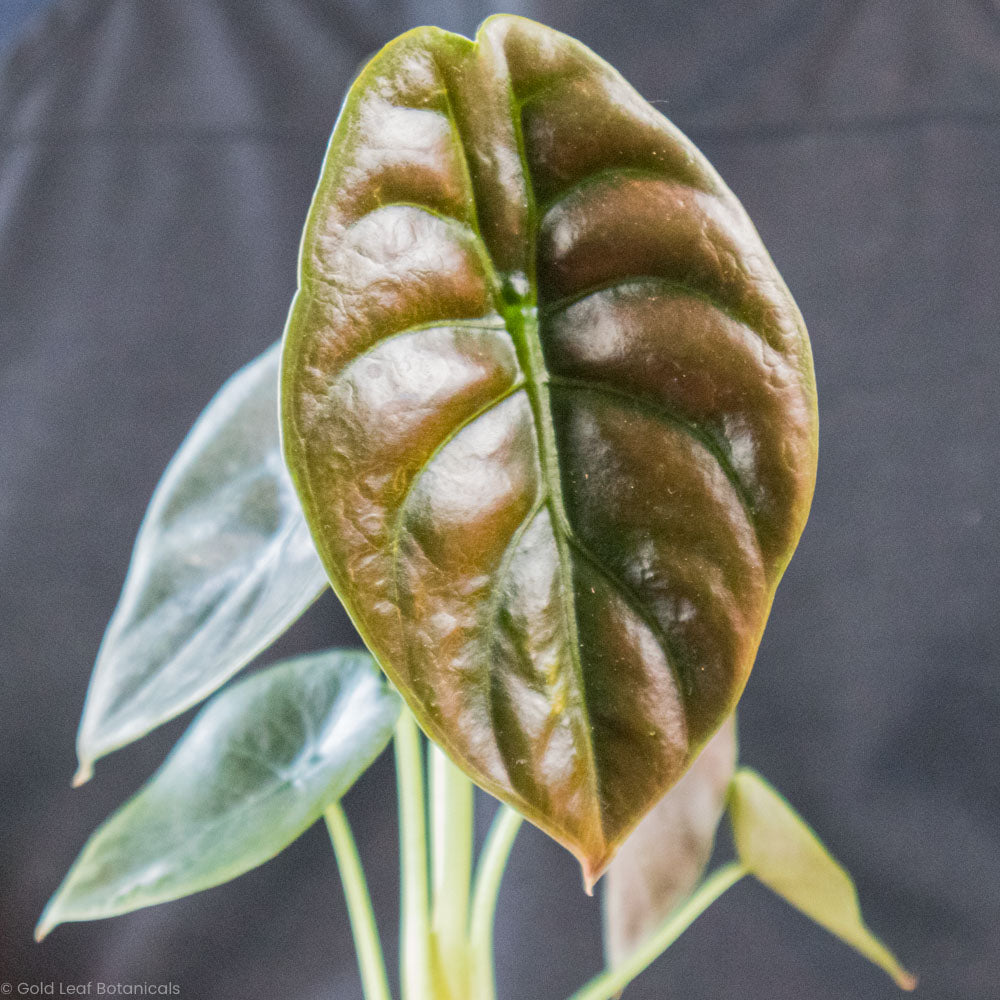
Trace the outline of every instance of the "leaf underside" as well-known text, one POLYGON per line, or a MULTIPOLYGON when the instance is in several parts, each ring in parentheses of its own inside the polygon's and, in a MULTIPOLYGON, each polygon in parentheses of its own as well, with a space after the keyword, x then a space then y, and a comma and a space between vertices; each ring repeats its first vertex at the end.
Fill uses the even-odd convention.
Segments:
POLYGON ((603 879, 603 931, 606 959, 612 969, 620 964, 694 891, 709 861, 726 804, 737 756, 735 716, 726 720, 681 779, 650 810, 620 848, 603 879))
POLYGON ((99 651, 76 744, 81 767, 74 784, 88 779, 96 759, 140 737, 208 696, 286 630, 328 586, 282 457, 277 416, 279 352, 277 344, 232 376, 203 412, 168 467, 155 492, 137 539, 123 592, 99 651))
POLYGON ((35 935, 40 939, 59 923, 103 918, 185 896, 229 880, 272 858, 312 825, 330 803, 341 797, 388 743, 402 704, 365 652, 336 650, 305 656, 270 667, 219 693, 199 714, 160 769, 143 788, 94 833, 43 914, 35 935))
POLYGON ((777 583, 804 524, 815 476, 816 420, 811 355, 799 313, 742 208, 697 150, 605 63, 572 39, 522 18, 495 16, 473 41, 433 28, 416 29, 387 46, 357 78, 337 123, 302 243, 300 287, 286 333, 282 391, 286 456, 326 571, 362 634, 427 731, 479 784, 510 803, 577 854, 591 883, 635 824, 678 778, 733 707, 747 679, 777 583))

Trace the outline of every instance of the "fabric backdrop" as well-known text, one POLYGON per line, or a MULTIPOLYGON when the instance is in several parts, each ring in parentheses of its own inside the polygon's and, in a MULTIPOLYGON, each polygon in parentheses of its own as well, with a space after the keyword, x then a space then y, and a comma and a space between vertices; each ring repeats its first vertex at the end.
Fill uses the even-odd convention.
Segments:
MULTIPOLYGON (((615 65, 700 145, 745 204, 804 312, 814 344, 821 413, 820 475, 810 524, 782 585, 741 713, 742 757, 784 791, 856 877, 869 922, 919 975, 927 1000, 995 1000, 1000 980, 1000 812, 997 737, 1000 708, 1000 656, 997 651, 1000 316, 1000 8, 994 0, 808 2, 525 0, 513 9, 576 35, 615 65)), ((278 337, 294 286, 297 240, 329 131, 357 64, 401 30, 426 21, 469 33, 491 9, 478 2, 338 0, 62 0, 34 21, 0 63, 0 982, 176 982, 188 998, 357 998, 360 992, 336 869, 320 828, 258 871, 200 896, 102 923, 62 926, 40 947, 30 941, 33 922, 90 831, 152 772, 187 721, 181 720, 100 764, 92 784, 71 793, 74 735, 93 658, 123 577, 133 536, 157 477, 196 415, 227 375, 278 337)), ((891 997, 895 987, 879 972, 757 886, 741 883, 627 992, 633 1000, 835 1000, 891 997)), ((497 926, 498 972, 503 1000, 562 998, 600 965, 599 904, 584 897, 573 860, 539 832, 524 831, 504 884, 497 926)), ((391 763, 384 757, 346 799, 366 861, 391 966, 396 962, 396 845, 391 763)), ((345 615, 327 597, 269 655, 356 641, 345 615)))

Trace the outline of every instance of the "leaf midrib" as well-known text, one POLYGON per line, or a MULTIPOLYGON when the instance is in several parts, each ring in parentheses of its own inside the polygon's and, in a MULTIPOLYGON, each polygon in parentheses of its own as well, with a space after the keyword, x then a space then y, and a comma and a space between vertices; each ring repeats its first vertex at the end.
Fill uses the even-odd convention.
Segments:
MULTIPOLYGON (((553 537, 558 554, 560 585, 558 589, 566 635, 566 645, 579 696, 577 704, 583 719, 585 737, 582 742, 588 758, 588 772, 594 787, 595 801, 600 802, 600 780, 590 736, 592 728, 581 654, 569 539, 571 532, 563 494, 559 455, 551 409, 550 376, 544 361, 538 329, 537 309, 532 305, 502 306, 501 311, 514 345, 524 377, 523 387, 529 401, 534 425, 540 473, 544 491, 543 503, 549 510, 553 537)), ((599 807, 595 812, 599 823, 601 816, 599 807)), ((532 275, 528 282, 534 290, 532 275)))
MULTIPOLYGON (((569 655, 579 694, 579 705, 586 735, 583 741, 596 802, 600 803, 600 781, 593 747, 589 737, 592 727, 581 658, 569 539, 572 534, 563 496, 561 475, 548 385, 550 378, 545 362, 538 326, 536 257, 538 240, 539 214, 525 151, 522 123, 523 104, 514 92, 509 72, 505 78, 511 118, 527 203, 525 216, 528 222, 526 274, 528 295, 512 295, 512 283, 503 281, 493 265, 493 258, 479 222, 478 211, 479 197, 464 136, 457 117, 446 73, 438 63, 446 111, 460 153, 463 175, 470 194, 469 219, 465 224, 472 230, 483 249, 496 307, 512 340, 523 377, 504 398, 521 389, 526 392, 532 413, 544 494, 533 506, 532 519, 543 506, 548 508, 560 566, 559 597, 561 601, 569 655)), ((468 58, 479 58, 481 42, 478 37, 469 49, 468 58)), ((595 811, 598 824, 604 826, 599 804, 595 811)), ((481 414, 477 414, 465 423, 470 423, 481 414)))
MULTIPOLYGON (((525 274, 527 293, 517 294, 517 273, 498 272, 488 242, 479 224, 479 188, 470 165, 470 151, 457 115, 447 73, 441 72, 447 119, 451 124, 470 198, 467 218, 447 218, 471 231, 482 250, 482 261, 497 312, 512 342, 522 374, 505 392, 465 419, 434 450, 429 460, 421 464, 421 473, 456 435, 486 411, 523 389, 532 412, 542 493, 533 505, 529 522, 544 506, 548 511, 559 564, 559 593, 568 658, 578 696, 574 701, 582 723, 582 738, 577 744, 586 755, 587 772, 596 804, 593 816, 603 837, 601 777, 597 764, 579 635, 579 621, 574 580, 574 551, 592 566, 657 637, 680 693, 685 689, 676 659, 677 650, 643 600, 577 537, 567 512, 559 450, 552 411, 552 386, 576 384, 576 380, 559 378, 548 372, 541 337, 536 260, 542 216, 537 203, 525 149, 521 117, 522 107, 508 74, 506 79, 509 108, 525 195, 526 245, 525 274)), ((723 468, 749 515, 753 506, 728 462, 722 461, 723 468)), ((670 424, 693 435, 705 447, 705 434, 695 432, 691 424, 671 414, 670 424)), ((403 517, 399 516, 393 534, 392 551, 397 552, 403 517)), ((557 311, 581 296, 550 304, 543 312, 557 311)), ((477 59, 480 49, 478 40, 469 53, 469 59, 477 59)), ((719 309, 720 303, 704 293, 699 294, 719 309)), ((717 448, 709 448, 716 460, 724 457, 717 448)), ((407 491, 407 498, 420 475, 418 471, 407 491)), ((599 392, 609 388, 599 383, 592 390, 599 392)), ((426 206, 413 204, 417 208, 437 214, 426 206)), ((698 294, 686 287, 678 289, 688 294, 698 294)), ((655 172, 641 171, 643 177, 655 172)), ((407 505, 400 504, 400 515, 407 505)))
POLYGON ((527 283, 530 299, 514 303, 500 303, 500 311, 514 344, 525 378, 525 388, 533 415, 540 468, 559 564, 560 585, 558 589, 565 629, 567 650, 578 693, 577 708, 582 717, 584 746, 588 774, 594 793, 594 814, 603 839, 600 779, 591 735, 593 731, 580 646, 579 629, 569 538, 572 534, 563 493, 561 469, 552 413, 549 385, 550 375, 546 365, 540 336, 537 302, 537 251, 539 224, 539 213, 526 154, 522 123, 522 110, 508 73, 506 81, 510 113, 527 201, 527 283))

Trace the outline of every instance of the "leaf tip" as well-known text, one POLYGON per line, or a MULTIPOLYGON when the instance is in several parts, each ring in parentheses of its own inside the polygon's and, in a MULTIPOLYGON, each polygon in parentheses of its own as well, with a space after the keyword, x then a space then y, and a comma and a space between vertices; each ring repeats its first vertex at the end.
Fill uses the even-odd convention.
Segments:
POLYGON ((910 992, 914 991, 918 984, 918 977, 900 968, 893 977, 899 988, 905 991, 910 992))
POLYGON ((81 759, 79 766, 71 781, 71 787, 76 788, 80 787, 91 779, 93 775, 93 765, 91 761, 87 759, 81 759))
POLYGON ((53 909, 51 900, 43 912, 34 930, 33 936, 36 943, 41 943, 56 926, 60 923, 59 919, 53 916, 52 909, 53 909))
POLYGON ((593 896, 595 886, 606 870, 610 860, 609 858, 603 859, 597 864, 593 864, 591 859, 587 858, 579 858, 581 865, 584 891, 589 896, 593 896))

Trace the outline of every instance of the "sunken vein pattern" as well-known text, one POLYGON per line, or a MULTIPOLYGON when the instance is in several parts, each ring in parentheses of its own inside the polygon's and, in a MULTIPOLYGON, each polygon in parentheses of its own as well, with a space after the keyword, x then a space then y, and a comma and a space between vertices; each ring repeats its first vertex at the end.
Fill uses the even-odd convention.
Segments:
POLYGON ((283 401, 286 454, 330 578, 363 635, 424 726, 480 784, 515 806, 576 853, 593 880, 647 809, 677 780, 735 703, 747 679, 777 583, 804 524, 815 476, 816 416, 811 356, 799 313, 744 212, 697 150, 608 66, 575 41, 521 18, 487 20, 475 42, 434 29, 411 31, 383 50, 355 83, 338 122, 305 233, 300 289, 286 336, 283 401))

